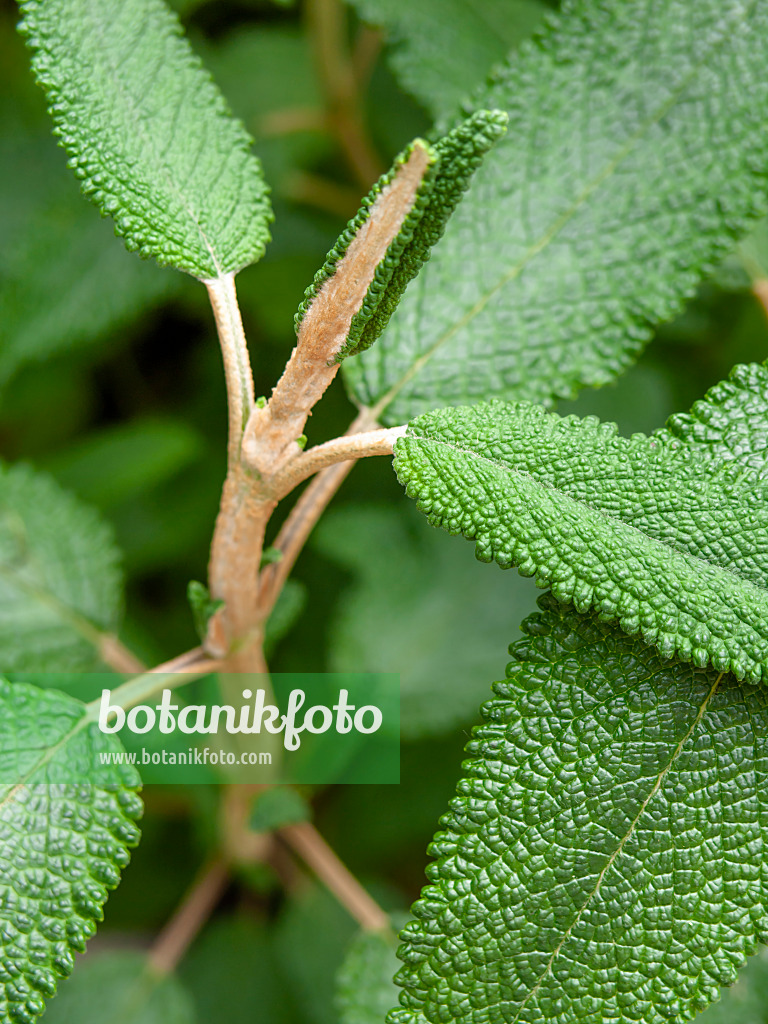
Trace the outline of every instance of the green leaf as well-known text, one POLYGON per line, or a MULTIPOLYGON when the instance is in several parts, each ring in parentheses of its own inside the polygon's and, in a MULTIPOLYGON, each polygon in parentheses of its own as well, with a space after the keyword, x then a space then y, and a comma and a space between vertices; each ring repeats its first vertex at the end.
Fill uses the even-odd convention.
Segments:
POLYGON ((697 1019, 697 1024, 768 1024, 768 951, 764 946, 756 956, 749 961, 741 972, 735 984, 724 992, 720 1000, 697 1019))
POLYGON ((53 671, 86 670, 99 664, 98 650, 106 632, 116 631, 122 604, 122 576, 111 530, 93 510, 62 490, 50 478, 25 466, 0 467, 0 662, 5 670, 53 671))
POLYGON ((173 976, 162 976, 150 970, 145 956, 138 952, 126 951, 92 954, 79 965, 73 975, 47 1009, 43 1019, 45 1024, 167 1024, 195 1024, 196 1018, 190 996, 173 976), (109 1007, 105 1018, 105 1001, 109 1007))
POLYGON ((475 99, 478 106, 509 111, 509 133, 488 157, 428 264, 413 284, 383 338, 350 373, 356 399, 376 409, 388 423, 398 423, 437 405, 470 402, 493 396, 546 402, 610 380, 635 359, 650 335, 652 325, 675 314, 701 279, 765 209, 768 142, 761 112, 768 100, 768 9, 752 0, 670 0, 661 8, 651 0, 626 0, 619 4, 575 0, 535 43, 526 45, 475 99))
POLYGON ((486 76, 492 65, 501 61, 539 24, 545 9, 537 0, 422 0, 418 4, 406 0, 350 0, 365 21, 386 29, 395 47, 390 56, 390 64, 403 87, 421 101, 436 118, 453 115, 460 104, 486 76))
POLYGON ((712 460, 722 459, 754 472, 762 479, 768 474, 768 364, 748 364, 734 366, 727 380, 719 383, 709 390, 703 399, 695 403, 690 413, 672 415, 663 429, 656 431, 655 436, 664 441, 681 441, 696 448, 697 454, 712 460))
POLYGON ((561 418, 536 406, 496 402, 475 407, 443 410, 417 418, 395 445, 397 475, 433 524, 475 540, 477 558, 517 569, 583 612, 595 606, 604 618, 618 621, 627 633, 640 633, 668 658, 675 654, 702 667, 708 663, 753 681, 768 679, 768 545, 768 487, 753 471, 698 455, 691 446, 638 434, 629 439, 618 436, 615 426, 592 419, 561 418))
POLYGON ((623 636, 617 628, 563 607, 548 596, 540 600, 544 612, 525 623, 526 638, 513 646, 506 682, 495 684, 496 698, 484 706, 485 723, 474 731, 463 781, 430 851, 438 860, 427 870, 431 882, 414 908, 416 920, 402 932, 401 1009, 389 1015, 391 1024, 446 1020, 457 1022, 599 1024, 604 1021, 686 1022, 717 996, 719 986, 731 984, 744 960, 768 934, 768 892, 762 867, 768 834, 765 792, 768 757, 768 691, 693 666, 667 661, 639 639, 623 636))
POLYGON ((259 794, 253 807, 249 823, 251 829, 258 832, 267 832, 281 828, 286 825, 309 821, 312 817, 310 807, 296 789, 289 786, 276 786, 265 790, 259 794))
POLYGON ((225 601, 218 599, 212 599, 208 587, 198 581, 193 580, 188 583, 187 590, 187 597, 192 613, 196 632, 201 642, 205 640, 208 630, 209 620, 220 608, 224 607, 225 601))
POLYGON ((215 1024, 223 1019, 229 1024, 304 1024, 307 1020, 296 1013, 293 1004, 293 986, 281 978, 282 963, 275 949, 272 935, 253 913, 244 909, 240 914, 218 916, 207 926, 179 965, 179 976, 193 996, 199 1024, 215 1024))
POLYGON ((411 508, 363 505, 331 512, 320 522, 312 542, 317 550, 355 574, 352 583, 343 590, 328 627, 329 669, 340 672, 389 671, 401 673, 401 736, 407 740, 439 735, 474 721, 478 704, 488 696, 488 681, 498 669, 498 652, 504 649, 517 625, 533 608, 532 585, 511 574, 490 573, 473 558, 470 550, 435 530, 428 530, 411 508))
POLYGON ((225 101, 182 36, 177 17, 159 0, 22 0, 22 28, 34 53, 33 65, 37 78, 46 90, 56 129, 84 190, 104 214, 111 215, 128 248, 205 280, 233 272, 259 259, 268 239, 269 206, 258 161, 248 152, 249 138, 241 125, 230 116, 225 101))
POLYGON ((123 750, 115 737, 103 734, 82 703, 59 692, 0 680, 0 1020, 5 1024, 30 1024, 44 1009, 44 999, 54 993, 58 979, 71 973, 75 952, 81 952, 101 919, 109 888, 114 888, 129 859, 128 849, 138 842, 139 832, 135 822, 141 815, 138 774, 130 766, 100 765, 99 754, 123 750))
POLYGON ((53 474, 63 486, 74 491, 85 500, 102 508, 109 508, 152 488, 174 476, 183 468, 199 457, 204 445, 201 435, 183 421, 169 418, 146 417, 91 433, 81 441, 69 445, 66 450, 45 461, 44 468, 53 474))
POLYGON ((295 319, 297 335, 305 317, 326 283, 336 275, 353 241, 364 234, 380 215, 379 206, 402 173, 407 175, 412 161, 420 161, 425 164, 410 205, 396 234, 374 270, 364 298, 351 320, 347 337, 333 361, 339 362, 370 347, 388 324, 408 284, 419 272, 444 229, 484 156, 505 131, 507 116, 498 111, 479 111, 431 147, 418 138, 397 158, 393 166, 374 186, 363 202, 359 211, 346 227, 307 291, 295 319))
POLYGON ((381 1024, 397 995, 397 989, 392 979, 398 965, 396 954, 397 943, 395 932, 360 932, 351 943, 345 959, 337 975, 336 1005, 338 1010, 340 1024, 381 1024))

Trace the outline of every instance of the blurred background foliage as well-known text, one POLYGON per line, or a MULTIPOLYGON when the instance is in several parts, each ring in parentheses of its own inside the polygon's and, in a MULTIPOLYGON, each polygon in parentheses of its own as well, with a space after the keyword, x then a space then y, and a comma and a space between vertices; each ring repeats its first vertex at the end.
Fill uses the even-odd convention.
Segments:
MULTIPOLYGON (((204 290, 192 280, 130 256, 79 191, 51 134, 42 96, 31 77, 12 2, 0 0, 0 455, 9 462, 29 460, 98 509, 113 524, 124 558, 128 594, 122 637, 148 664, 161 661, 197 643, 184 592, 189 579, 205 579, 208 548, 225 468, 226 399, 219 352, 204 290)), ((190 38, 252 136, 271 186, 276 217, 266 257, 238 277, 238 288, 255 370, 257 393, 269 393, 294 342, 292 319, 304 289, 372 181, 405 143, 454 111, 496 62, 534 30, 548 6, 537 0, 356 0, 347 8, 332 0, 174 0, 190 38)), ((319 830, 388 910, 405 909, 423 884, 426 846, 453 791, 464 743, 493 679, 503 675, 506 650, 537 597, 532 582, 475 562, 471 548, 429 528, 410 508, 385 460, 367 460, 355 469, 304 553, 272 631, 270 657, 273 670, 378 670, 402 672, 402 781, 400 787, 338 787, 310 795, 319 830)), ((178 978, 144 987, 139 1021, 215 1021, 258 1021, 323 1023, 382 1019, 350 997, 334 1003, 334 978, 356 929, 344 911, 293 864, 243 869, 178 970, 178 978)), ((662 327, 638 364, 616 384, 560 404, 560 410, 615 420, 624 433, 653 430, 672 412, 686 409, 738 361, 762 361, 768 352, 768 318, 759 297, 768 273, 768 229, 764 226, 714 274, 680 317, 662 327)), ((217 791, 202 786, 173 789, 148 788, 144 839, 108 908, 107 925, 92 945, 101 955, 87 959, 48 1010, 45 1021, 108 1021, 89 993, 143 976, 143 960, 133 952, 147 947, 221 838, 217 791)), ((768 1022, 765 962, 758 958, 734 991, 740 1024, 768 1022)), ((355 413, 339 380, 312 417, 310 444, 342 432, 355 413)), ((392 974, 391 943, 378 950, 360 949, 359 969, 392 974)), ((715 1024, 728 1003, 705 1014, 715 1024)))

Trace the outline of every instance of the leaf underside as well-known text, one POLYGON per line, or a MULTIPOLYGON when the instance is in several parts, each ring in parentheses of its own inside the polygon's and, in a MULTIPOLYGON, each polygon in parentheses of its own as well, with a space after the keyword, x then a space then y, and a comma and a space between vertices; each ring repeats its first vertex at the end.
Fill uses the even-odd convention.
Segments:
POLYGON ((390 1024, 454 1021, 458 1024, 601 1024, 605 1021, 686 1022, 718 995, 718 986, 732 984, 739 966, 768 935, 768 889, 765 872, 768 814, 764 797, 768 764, 768 691, 692 665, 663 660, 653 648, 590 615, 582 615, 546 596, 539 600, 544 612, 525 622, 526 638, 514 645, 506 681, 493 686, 497 697, 484 706, 485 724, 474 730, 464 777, 430 851, 438 860, 427 869, 431 883, 413 909, 416 920, 402 932, 401 1009, 390 1013, 390 1024))
POLYGON ((496 401, 471 408, 447 409, 417 418, 395 446, 397 475, 432 523, 476 541, 477 558, 512 566, 581 611, 596 607, 604 619, 618 621, 627 633, 640 633, 668 657, 674 654, 702 666, 708 663, 753 681, 768 678, 768 488, 755 471, 700 456, 691 445, 658 437, 620 438, 613 424, 601 424, 595 419, 562 418, 526 403, 510 404, 496 401))
POLYGON ((0 1020, 5 1024, 30 1024, 44 1010, 44 999, 54 994, 58 979, 71 973, 75 952, 81 952, 96 929, 109 890, 114 888, 140 835, 136 823, 142 812, 135 769, 120 766, 98 767, 99 753, 122 750, 116 738, 102 734, 94 723, 85 722, 85 705, 56 691, 0 680, 0 1020))
POLYGON ((339 362, 351 355, 356 355, 369 348, 385 329, 407 286, 429 258, 431 249, 441 237, 447 222, 465 192, 471 178, 488 151, 504 133, 507 119, 501 111, 479 111, 430 147, 421 140, 415 140, 396 160, 393 166, 374 186, 363 202, 359 211, 339 238, 309 288, 295 318, 297 333, 306 314, 324 283, 333 275, 352 242, 372 215, 377 200, 392 181, 400 168, 407 163, 416 146, 427 151, 429 161, 410 210, 377 267, 362 304, 351 320, 349 332, 335 360, 339 362))
POLYGON ((112 217, 128 248, 205 280, 233 272, 259 259, 269 238, 267 227, 271 214, 258 160, 249 152, 250 140, 243 126, 230 115, 225 101, 183 36, 178 20, 161 0, 22 0, 22 29, 33 52, 33 69, 47 96, 56 131, 84 191, 104 214, 112 217))
POLYGON ((357 400, 380 411, 386 423, 399 423, 438 405, 472 402, 494 396, 544 402, 611 379, 638 356, 656 323, 675 314, 700 280, 765 209, 768 144, 763 112, 768 102, 768 8, 754 0, 672 0, 661 7, 650 0, 628 0, 618 5, 582 0, 568 4, 539 39, 525 45, 476 97, 477 107, 506 109, 510 119, 507 135, 488 157, 429 262, 402 302, 385 335, 351 371, 350 380, 357 400))

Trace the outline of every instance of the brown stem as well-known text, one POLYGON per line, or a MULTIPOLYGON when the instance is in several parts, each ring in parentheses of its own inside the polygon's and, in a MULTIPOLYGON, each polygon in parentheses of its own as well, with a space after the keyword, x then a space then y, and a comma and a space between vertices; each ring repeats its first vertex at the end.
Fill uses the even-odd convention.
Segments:
POLYGON ((144 671, 145 667, 139 658, 134 655, 114 634, 103 634, 99 644, 99 654, 103 662, 118 673, 129 674, 136 674, 144 671))
POLYGON ((254 404, 254 388, 249 356, 235 289, 234 274, 228 274, 223 277, 205 281, 213 311, 223 357, 228 401, 229 431, 228 453, 230 467, 237 463, 243 431, 254 404))
POLYGON ((149 953, 148 964, 150 970, 161 975, 169 974, 174 970, 222 897, 228 882, 228 870, 223 860, 215 860, 205 868, 193 885, 170 920, 163 929, 149 953))
POLYGON ((297 485, 326 467, 342 462, 380 455, 392 455, 395 441, 405 434, 406 426, 383 428, 339 437, 312 448, 289 462, 275 479, 274 486, 279 498, 284 496, 294 489, 297 485))
POLYGON ((752 288, 754 294, 760 303, 766 316, 768 316, 768 280, 764 279, 758 279, 753 281, 752 288))
MULTIPOLYGON (((306 541, 320 517, 355 464, 354 460, 337 463, 323 470, 315 476, 301 495, 280 530, 274 545, 282 554, 281 560, 265 568, 261 577, 259 602, 263 619, 268 616, 306 541)), ((364 407, 343 436, 347 437, 373 429, 377 424, 364 407)))
POLYGON ((389 917, 367 892, 313 826, 309 823, 300 823, 283 827, 278 834, 327 887, 364 930, 379 931, 390 927, 389 917))
POLYGON ((368 189, 384 170, 367 134, 358 98, 358 85, 345 40, 345 15, 339 0, 308 0, 307 9, 311 37, 315 45, 315 57, 319 75, 326 95, 331 125, 350 165, 363 188, 368 189))

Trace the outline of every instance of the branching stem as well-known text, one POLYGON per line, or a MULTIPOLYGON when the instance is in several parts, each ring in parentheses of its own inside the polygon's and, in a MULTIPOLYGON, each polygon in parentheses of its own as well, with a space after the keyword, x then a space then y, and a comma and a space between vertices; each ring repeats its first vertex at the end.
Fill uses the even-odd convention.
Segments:
POLYGON ((278 834, 328 888, 364 930, 380 931, 391 927, 389 917, 361 885, 311 823, 300 823, 283 827, 278 834))
POLYGON ((149 954, 148 964, 149 970, 161 976, 173 972, 219 902, 227 886, 229 875, 226 864, 221 860, 215 860, 205 868, 184 898, 176 911, 158 937, 149 954))

